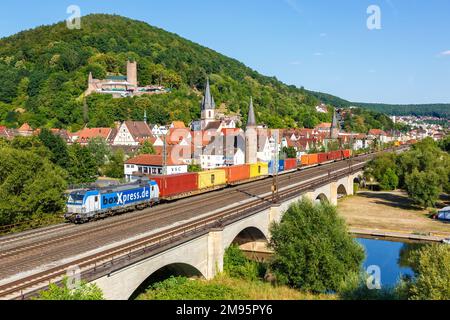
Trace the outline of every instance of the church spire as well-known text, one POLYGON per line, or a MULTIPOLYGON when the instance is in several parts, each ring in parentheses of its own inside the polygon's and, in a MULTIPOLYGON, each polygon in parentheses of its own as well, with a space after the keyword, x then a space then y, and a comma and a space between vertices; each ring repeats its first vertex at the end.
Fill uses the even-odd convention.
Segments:
POLYGON ((210 91, 210 86, 209 79, 208 77, 207 81, 204 98, 203 97, 201 109, 202 111, 209 110, 214 110, 216 106, 215 103, 214 99, 210 91))
POLYGON ((336 110, 334 110, 333 115, 333 117, 330 131, 330 135, 331 139, 337 139, 339 135, 339 124, 337 118, 336 110))
POLYGON ((250 99, 249 112, 248 116, 247 127, 256 127, 256 119, 254 109, 252 96, 250 99))

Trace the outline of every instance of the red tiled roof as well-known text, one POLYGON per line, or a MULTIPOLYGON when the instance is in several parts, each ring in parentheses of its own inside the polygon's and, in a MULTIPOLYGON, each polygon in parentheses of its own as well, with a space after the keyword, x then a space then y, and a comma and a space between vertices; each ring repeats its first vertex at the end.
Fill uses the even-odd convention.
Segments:
POLYGON ((81 141, 86 141, 90 139, 99 137, 104 139, 107 140, 112 130, 111 128, 85 128, 83 129, 77 133, 78 139, 81 141))
POLYGON ((176 121, 172 122, 172 125, 174 129, 182 129, 186 128, 185 124, 183 123, 185 122, 179 121, 176 121))
POLYGON ((369 131, 369 135, 376 135, 374 136, 386 135, 386 134, 383 130, 377 129, 372 129, 369 131))
POLYGON ((21 132, 29 131, 33 131, 33 130, 29 124, 28 123, 24 123, 18 130, 21 132))

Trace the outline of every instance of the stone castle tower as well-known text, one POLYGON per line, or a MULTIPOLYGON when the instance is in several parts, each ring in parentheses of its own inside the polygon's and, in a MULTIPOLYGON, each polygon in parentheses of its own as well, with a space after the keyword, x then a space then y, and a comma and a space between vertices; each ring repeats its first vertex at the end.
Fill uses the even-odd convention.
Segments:
POLYGON ((127 82, 132 85, 137 87, 138 86, 137 75, 137 62, 134 61, 134 62, 127 61, 127 82))
POLYGON ((245 162, 248 164, 254 164, 258 162, 257 155, 258 145, 256 120, 252 98, 251 98, 249 107, 249 111, 247 124, 245 134, 245 162))

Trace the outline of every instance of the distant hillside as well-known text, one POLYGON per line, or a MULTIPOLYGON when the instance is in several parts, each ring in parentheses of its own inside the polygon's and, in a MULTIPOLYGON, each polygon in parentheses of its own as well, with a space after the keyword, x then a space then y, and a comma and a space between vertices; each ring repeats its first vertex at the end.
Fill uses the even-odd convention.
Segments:
POLYGON ((108 96, 92 95, 87 100, 89 126, 111 126, 116 121, 130 119, 142 119, 145 109, 150 122, 164 123, 179 119, 187 123, 200 116, 199 104, 206 77, 210 76, 213 94, 217 104, 225 107, 230 112, 240 112, 246 121, 250 95, 254 98, 258 121, 273 127, 313 126, 322 121, 331 121, 331 114, 318 114, 313 107, 319 103, 318 99, 304 90, 283 84, 275 78, 264 76, 233 59, 173 34, 141 22, 118 16, 97 14, 82 17, 82 30, 68 30, 64 22, 29 30, 0 40, 0 123, 13 127, 28 122, 33 126, 80 128, 83 124, 83 93, 86 89, 89 71, 93 73, 94 78, 103 79, 107 73, 125 74, 126 61, 130 59, 138 62, 138 80, 141 85, 160 84, 173 89, 171 94, 160 96, 114 99, 108 96))
POLYGON ((407 115, 426 116, 430 116, 442 118, 450 118, 450 104, 432 104, 410 105, 395 105, 385 104, 363 103, 352 103, 353 105, 358 106, 369 109, 374 111, 379 112, 385 113, 391 115, 407 115))
POLYGON ((312 95, 324 103, 332 105, 341 108, 346 108, 351 106, 355 106, 390 115, 405 115, 428 116, 443 118, 450 118, 450 104, 427 104, 405 105, 387 104, 367 103, 351 102, 332 95, 319 92, 307 91, 312 95))

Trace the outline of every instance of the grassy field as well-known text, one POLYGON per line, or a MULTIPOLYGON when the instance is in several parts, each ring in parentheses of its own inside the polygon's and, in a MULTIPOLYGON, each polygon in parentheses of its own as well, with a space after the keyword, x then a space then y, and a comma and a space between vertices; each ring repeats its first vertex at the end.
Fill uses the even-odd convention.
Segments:
POLYGON ((157 287, 148 290, 144 293, 137 297, 137 300, 334 300, 337 296, 329 295, 319 295, 302 292, 282 286, 278 287, 272 286, 271 284, 260 281, 250 281, 232 278, 223 274, 210 281, 203 280, 169 279, 157 285, 157 287))
POLYGON ((339 213, 344 217, 350 227, 368 229, 374 229, 384 231, 391 231, 414 234, 430 234, 435 235, 450 236, 450 224, 448 224, 429 218, 430 212, 420 209, 414 206, 412 202, 405 193, 401 191, 385 192, 377 192, 363 191, 354 196, 345 198, 339 201, 338 208, 339 213))

